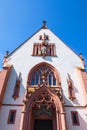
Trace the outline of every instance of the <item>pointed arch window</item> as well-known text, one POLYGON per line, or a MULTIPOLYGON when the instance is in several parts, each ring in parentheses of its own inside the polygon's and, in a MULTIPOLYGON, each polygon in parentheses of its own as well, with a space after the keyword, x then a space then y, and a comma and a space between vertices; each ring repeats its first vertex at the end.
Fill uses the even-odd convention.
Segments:
POLYGON ((29 84, 33 86, 34 85, 40 85, 42 82, 42 76, 44 71, 46 71, 45 79, 44 79, 47 83, 47 85, 51 86, 49 85, 54 86, 56 85, 56 78, 55 74, 50 68, 45 66, 42 66, 38 68, 33 72, 32 73, 31 78, 29 84))

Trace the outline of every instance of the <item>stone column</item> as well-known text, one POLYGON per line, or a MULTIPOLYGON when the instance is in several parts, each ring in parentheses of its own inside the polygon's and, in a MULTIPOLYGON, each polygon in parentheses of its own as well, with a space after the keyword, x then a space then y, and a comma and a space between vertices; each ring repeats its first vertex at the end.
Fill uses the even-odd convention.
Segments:
POLYGON ((28 123, 27 121, 28 125, 28 130, 31 130, 31 113, 32 111, 30 107, 29 112, 27 116, 28 116, 28 123))
POLYGON ((61 130, 59 128, 59 113, 57 109, 56 112, 56 118, 57 130, 61 130))
POLYGON ((63 110, 63 112, 61 112, 61 118, 62 130, 67 130, 66 123, 65 113, 66 114, 63 110))
POLYGON ((21 117, 20 126, 20 130, 24 130, 22 129, 24 124, 24 122, 23 124, 24 118, 24 114, 25 114, 24 110, 25 106, 24 105, 22 112, 21 113, 21 117))

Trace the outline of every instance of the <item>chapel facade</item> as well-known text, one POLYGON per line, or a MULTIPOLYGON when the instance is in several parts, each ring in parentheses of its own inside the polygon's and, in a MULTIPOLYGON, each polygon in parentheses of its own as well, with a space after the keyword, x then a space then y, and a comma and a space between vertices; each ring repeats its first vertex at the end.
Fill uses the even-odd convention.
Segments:
POLYGON ((0 72, 0 130, 87 130, 87 74, 85 68, 85 63, 81 53, 79 56, 76 54, 64 43, 46 26, 46 22, 43 22, 43 26, 35 33, 22 44, 11 53, 7 51, 3 61, 3 66, 0 72))

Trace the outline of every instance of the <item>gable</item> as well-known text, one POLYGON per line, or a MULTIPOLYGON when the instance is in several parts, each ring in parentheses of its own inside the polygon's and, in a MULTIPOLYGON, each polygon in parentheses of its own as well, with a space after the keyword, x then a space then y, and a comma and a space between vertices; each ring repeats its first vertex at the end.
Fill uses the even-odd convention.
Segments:
POLYGON ((30 61, 32 61, 31 66, 39 62, 45 62, 43 61, 50 62, 53 64, 55 62, 56 66, 58 63, 58 65, 63 66, 71 66, 78 67, 83 69, 84 67, 81 60, 67 45, 62 41, 52 32, 51 31, 51 30, 46 28, 46 29, 41 28, 39 31, 38 31, 32 36, 16 49, 8 56, 7 61, 8 64, 17 65, 15 64, 20 64, 25 65, 23 64, 29 65, 30 63, 30 61), (47 43, 48 44, 44 49, 44 51, 47 47, 49 49, 47 49, 49 53, 49 54, 45 56, 44 56, 40 54, 39 56, 39 52, 41 53, 42 49, 41 51, 40 48, 44 40, 44 35, 47 36, 48 36, 47 43), (36 51, 35 49, 35 45, 36 47, 37 45, 38 53, 34 52, 36 51), (49 51, 52 49, 53 50, 52 53, 52 55, 49 51), (42 40, 41 38, 42 36, 42 40))

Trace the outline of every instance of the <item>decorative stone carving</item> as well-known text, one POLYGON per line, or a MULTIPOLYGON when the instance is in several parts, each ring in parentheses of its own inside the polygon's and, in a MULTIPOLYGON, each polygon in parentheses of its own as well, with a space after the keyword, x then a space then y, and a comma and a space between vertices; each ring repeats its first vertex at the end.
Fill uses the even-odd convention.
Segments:
POLYGON ((21 75, 21 73, 19 73, 19 75, 16 81, 14 90, 12 98, 13 97, 15 101, 19 96, 20 88, 20 84, 22 80, 21 75))
POLYGON ((54 90, 56 94, 59 98, 62 103, 64 103, 63 99, 63 95, 62 90, 61 88, 55 88, 55 90, 54 90))
POLYGON ((47 50, 48 42, 47 43, 48 39, 48 37, 49 36, 45 35, 45 32, 44 35, 42 39, 41 48, 39 52, 39 54, 43 56, 44 58, 47 54, 47 50))
POLYGON ((49 117, 52 117, 53 115, 53 110, 52 109, 48 109, 44 106, 42 106, 41 109, 35 109, 34 112, 34 117, 44 116, 45 115, 49 117))
POLYGON ((40 87, 47 86, 48 82, 47 81, 47 74, 49 70, 50 69, 46 69, 44 70, 40 70, 41 74, 41 84, 39 85, 40 87))
POLYGON ((53 43, 49 43, 49 36, 44 33, 44 34, 39 36, 40 43, 34 43, 33 48, 33 54, 31 55, 36 56, 43 56, 44 59, 46 55, 47 56, 56 56, 56 51, 55 44, 53 43))
POLYGON ((67 83, 68 85, 68 90, 69 98, 73 101, 75 98, 74 87, 73 82, 69 74, 68 75, 67 83))
POLYGON ((6 53, 4 57, 3 64, 2 62, 3 65, 7 63, 7 58, 9 54, 9 51, 6 51, 6 53))
POLYGON ((34 98, 32 107, 40 109, 43 107, 45 107, 47 110, 55 107, 54 105, 54 101, 53 101, 51 96, 46 92, 42 92, 44 93, 40 93, 37 97, 34 98))

